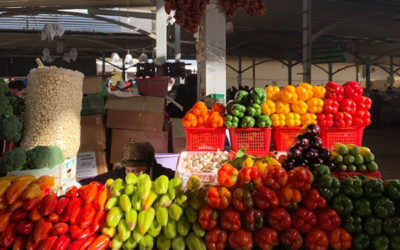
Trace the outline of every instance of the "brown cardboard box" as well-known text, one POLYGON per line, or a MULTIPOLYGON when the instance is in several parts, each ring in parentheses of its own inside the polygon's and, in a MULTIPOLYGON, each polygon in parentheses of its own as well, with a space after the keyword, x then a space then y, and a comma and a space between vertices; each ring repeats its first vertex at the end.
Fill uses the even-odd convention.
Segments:
POLYGON ((171 124, 170 129, 171 127, 171 133, 172 149, 173 153, 179 153, 185 150, 186 148, 186 138, 185 131, 182 125, 181 120, 182 119, 176 118, 170 118, 171 124))
POLYGON ((83 87, 83 94, 97 94, 102 92, 103 80, 103 78, 98 76, 88 76, 84 78, 83 87))
POLYGON ((101 151, 106 149, 106 131, 104 119, 104 116, 100 114, 96 115, 86 116, 81 117, 81 142, 79 152, 97 151, 101 151))
POLYGON ((119 129, 139 130, 144 131, 150 131, 154 132, 163 131, 164 121, 165 123, 165 99, 156 97, 144 96, 140 96, 128 98, 118 98, 110 95, 104 108, 108 109, 107 120, 106 124, 108 128, 119 129))
POLYGON ((121 161, 121 157, 123 146, 129 142, 131 138, 134 138, 136 142, 146 142, 144 141, 150 142, 153 146, 156 153, 168 153, 168 131, 154 132, 144 131, 130 130, 112 129, 112 135, 111 150, 110 163, 116 163, 121 161))
POLYGON ((104 151, 89 151, 91 152, 86 152, 78 153, 77 158, 77 178, 78 180, 87 178, 91 178, 104 173, 108 172, 108 168, 106 160, 106 155, 104 151))

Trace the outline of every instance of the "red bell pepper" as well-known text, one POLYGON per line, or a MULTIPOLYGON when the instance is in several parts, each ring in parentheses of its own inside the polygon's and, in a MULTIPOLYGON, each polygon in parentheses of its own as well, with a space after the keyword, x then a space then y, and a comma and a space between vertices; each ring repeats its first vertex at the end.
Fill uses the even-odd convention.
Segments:
POLYGON ((288 176, 286 170, 280 166, 274 165, 268 167, 266 175, 263 176, 263 181, 264 185, 273 189, 276 190, 286 185, 288 178, 288 176))
POLYGON ((287 208, 288 207, 294 208, 298 206, 297 205, 301 200, 301 194, 299 190, 286 186, 279 190, 278 193, 279 202, 280 206, 287 208))
POLYGON ((369 111, 362 110, 358 110, 352 115, 353 121, 353 123, 352 121, 354 127, 366 127, 370 125, 371 123, 371 115, 369 111))
POLYGON ((57 197, 55 193, 51 193, 43 197, 40 203, 40 214, 44 217, 50 215, 56 207, 57 205, 57 197))
POLYGON ((249 190, 240 188, 236 188, 233 193, 232 204, 236 210, 242 212, 249 209, 253 208, 253 201, 252 194, 249 190))
POLYGON ((43 242, 42 242, 38 248, 38 250, 52 250, 54 245, 58 238, 58 236, 53 236, 55 235, 47 237, 43 242))
POLYGON ((364 90, 361 85, 357 82, 353 81, 349 81, 343 85, 344 90, 344 94, 345 98, 349 98, 353 99, 359 96, 362 96, 364 92, 364 90))
POLYGON ((302 198, 303 205, 307 208, 311 210, 314 210, 318 208, 322 208, 326 207, 327 203, 326 199, 322 196, 320 194, 316 188, 312 188, 306 192, 305 193, 302 198))
POLYGON ((228 163, 224 164, 218 171, 218 183, 221 185, 229 188, 234 186, 236 183, 238 178, 239 172, 235 167, 228 163))
POLYGON ((212 209, 210 206, 206 205, 202 207, 201 207, 199 211, 198 219, 199 223, 204 230, 210 230, 214 228, 217 224, 218 214, 218 212, 212 209))
POLYGON ((62 214, 64 210, 67 206, 70 200, 71 199, 65 196, 61 196, 63 197, 59 197, 57 203, 57 207, 56 205, 55 212, 59 215, 61 215, 62 214))
POLYGON ((36 222, 33 231, 33 243, 41 242, 42 241, 47 238, 50 232, 52 227, 52 223, 44 219, 40 219, 40 220, 36 222))
POLYGON ((32 231, 34 224, 34 222, 29 220, 22 220, 24 221, 20 221, 17 225, 16 230, 19 234, 24 235, 29 235, 32 231))
POLYGON ((324 113, 337 113, 339 110, 339 102, 334 99, 326 99, 324 102, 324 107, 323 109, 324 113))
POLYGON ((270 225, 271 226, 278 231, 282 231, 287 229, 290 228, 292 222, 290 214, 283 208, 278 207, 271 210, 268 215, 268 221, 270 225))
POLYGON ((78 189, 78 193, 80 197, 81 198, 82 198, 85 203, 89 203, 93 202, 96 198, 97 197, 98 185, 94 182, 91 183, 85 186, 83 186, 78 189))
POLYGON ((261 185, 262 187, 262 178, 261 173, 257 168, 253 167, 242 167, 239 173, 239 186, 242 187, 246 187, 250 189, 259 188, 261 185))
POLYGON ((343 99, 344 95, 344 87, 340 85, 333 82, 328 82, 325 87, 326 89, 326 98, 329 99, 333 99, 339 102, 343 99))
POLYGON ((357 110, 357 106, 354 100, 348 98, 344 98, 340 103, 339 110, 341 112, 346 112, 350 114, 352 114, 357 110))
POLYGON ((100 235, 92 242, 88 249, 89 250, 104 250, 108 248, 109 247, 110 239, 109 237, 104 235, 100 235))
POLYGON ((242 222, 243 228, 247 230, 248 231, 252 232, 256 231, 262 227, 264 223, 264 215, 262 211, 257 209, 249 209, 251 210, 246 210, 242 215, 242 222))
POLYGON ((234 231, 229 233, 229 239, 228 237, 229 246, 234 249, 247 250, 251 250, 253 247, 253 243, 252 234, 242 229, 238 229, 240 230, 234 231))
POLYGON ((52 229, 51 232, 54 235, 59 235, 66 234, 68 232, 69 226, 69 225, 63 222, 58 222, 60 223, 55 224, 52 229))
POLYGON ((79 223, 82 228, 86 228, 90 226, 92 224, 94 216, 96 215, 96 211, 92 204, 93 203, 85 203, 85 204, 81 209, 80 217, 79 219, 79 223))
POLYGON ((352 244, 352 238, 351 234, 345 229, 340 227, 339 228, 333 229, 333 230, 329 232, 329 241, 332 248, 333 249, 338 250, 347 249, 351 248, 352 244))
POLYGON ((226 187, 220 186, 214 186, 208 189, 206 196, 206 203, 211 207, 215 209, 219 209, 221 210, 225 209, 230 205, 232 198, 232 196, 230 192, 226 187))
POLYGON ((317 219, 318 221, 318 225, 323 229, 328 230, 332 230, 340 226, 341 222, 341 219, 337 212, 334 209, 330 208, 321 208, 323 209, 318 209, 316 212, 317 219))
POLYGON ((328 128, 333 126, 334 125, 333 118, 334 120, 334 115, 329 113, 319 113, 321 114, 317 114, 317 121, 319 126, 322 127, 328 128))
POLYGON ((277 246, 279 242, 278 235, 277 231, 271 228, 267 227, 263 227, 256 232, 255 231, 254 239, 254 243, 258 246, 263 250, 270 250, 274 248, 274 246, 277 246))
POLYGON ((310 170, 308 168, 302 167, 296 167, 288 173, 288 186, 297 189, 301 191, 306 191, 310 189, 314 179, 312 174, 310 170))
POLYGON ((275 192, 275 191, 272 190, 266 187, 263 186, 254 191, 254 201, 257 207, 261 209, 266 209, 274 207, 277 207, 279 204, 279 200, 275 192))
POLYGON ((362 110, 369 111, 372 105, 372 100, 370 98, 363 96, 359 96, 354 99, 354 102, 355 100, 357 106, 357 110, 362 110))
POLYGON ((71 239, 66 235, 60 235, 57 239, 53 246, 54 249, 61 250, 67 250, 69 245, 71 241, 71 239))
POLYGON ((234 231, 238 230, 241 226, 241 218, 239 212, 238 212, 231 208, 229 208, 222 211, 221 212, 221 217, 220 219, 221 227, 230 231, 234 231))
POLYGON ((15 241, 17 236, 16 233, 16 223, 9 223, 7 227, 4 232, 1 233, 0 240, 0 246, 5 248, 9 248, 14 242, 15 241))
POLYGON ((314 212, 311 210, 304 208, 299 207, 301 208, 299 208, 292 212, 292 221, 293 227, 299 230, 300 232, 305 233, 309 232, 312 228, 314 228, 317 223, 317 218, 314 212))
POLYGON ((279 238, 280 242, 285 248, 286 249, 296 250, 300 248, 303 244, 303 239, 300 233, 297 229, 293 228, 290 228, 280 233, 279 238))
POLYGON ((352 118, 351 114, 350 114, 346 112, 339 112, 335 114, 334 115, 334 126, 336 127, 343 128, 347 128, 352 126, 352 118))
POLYGON ((206 231, 205 242, 208 250, 223 250, 225 249, 228 236, 228 234, 225 230, 217 228, 215 228, 210 231, 206 231))
POLYGON ((305 242, 307 249, 312 250, 319 250, 328 249, 329 245, 329 242, 328 235, 325 231, 318 227, 313 229, 307 234, 305 242))

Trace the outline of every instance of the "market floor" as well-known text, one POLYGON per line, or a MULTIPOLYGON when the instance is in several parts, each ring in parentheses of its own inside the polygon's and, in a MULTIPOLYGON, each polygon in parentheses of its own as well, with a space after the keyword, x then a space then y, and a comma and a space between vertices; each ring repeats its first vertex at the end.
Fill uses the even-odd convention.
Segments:
POLYGON ((386 127, 374 129, 366 129, 364 132, 363 145, 369 147, 376 157, 376 160, 379 165, 380 170, 383 178, 386 179, 400 178, 400 127, 398 126, 396 127, 386 127))

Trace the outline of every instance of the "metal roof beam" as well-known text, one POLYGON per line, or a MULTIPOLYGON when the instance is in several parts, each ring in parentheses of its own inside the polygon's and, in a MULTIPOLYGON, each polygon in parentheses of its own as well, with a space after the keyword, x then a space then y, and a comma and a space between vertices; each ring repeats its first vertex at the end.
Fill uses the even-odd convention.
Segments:
MULTIPOLYGON (((40 7, 44 6, 46 7, 69 8, 77 8, 100 7, 127 7, 127 0, 66 0, 21 0, 17 1, 9 0, 0 0, 0 8, 25 7, 23 8, 40 7)), ((135 0, 128 4, 131 7, 144 7, 155 6, 155 0, 135 0)))
POLYGON ((100 15, 112 16, 127 17, 141 18, 148 19, 156 19, 156 14, 154 13, 147 12, 127 11, 119 11, 104 9, 88 9, 88 12, 89 14, 100 15))

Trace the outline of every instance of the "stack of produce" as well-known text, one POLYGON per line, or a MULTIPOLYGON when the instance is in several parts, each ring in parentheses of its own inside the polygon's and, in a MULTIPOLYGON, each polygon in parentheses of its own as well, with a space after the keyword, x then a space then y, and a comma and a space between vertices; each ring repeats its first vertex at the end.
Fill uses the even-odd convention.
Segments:
POLYGON ((0 81, 0 139, 12 142, 19 142, 21 138, 22 128, 23 127, 17 116, 22 114, 23 107, 15 97, 5 95, 9 92, 9 89, 4 82, 0 81))
POLYGON ((230 100, 227 105, 227 115, 226 119, 225 124, 227 128, 248 128, 257 127, 262 128, 267 127, 271 127, 272 123, 269 115, 262 114, 262 104, 266 102, 267 98, 265 90, 261 88, 254 88, 249 92, 242 90, 237 92, 234 100, 230 100))
POLYGON ((108 180, 106 184, 108 185, 113 196, 108 200, 105 206, 108 211, 106 219, 106 225, 102 230, 103 234, 113 239, 110 244, 111 249, 133 249, 137 247, 140 249, 151 249, 156 248, 161 250, 170 248, 178 250, 188 248, 192 250, 197 249, 206 249, 202 238, 205 233, 196 222, 198 210, 202 204, 203 200, 200 194, 200 180, 195 177, 191 178, 188 183, 188 190, 185 194, 181 188, 181 180, 177 178, 170 180, 165 176, 160 176, 153 183, 148 175, 144 174, 137 176, 131 173, 126 176, 125 183, 122 179, 108 180))
POLYGON ((184 128, 220 128, 224 126, 224 118, 225 108, 223 104, 219 103, 215 103, 210 111, 208 109, 204 102, 198 101, 185 115, 181 121, 184 128))
POLYGON ((305 130, 300 132, 300 133, 296 138, 296 143, 289 149, 288 156, 285 160, 283 165, 287 170, 291 170, 296 166, 304 166, 309 167, 312 169, 314 165, 319 164, 323 164, 328 166, 332 169, 336 167, 332 159, 330 151, 322 146, 322 139, 318 136, 320 136, 320 127, 316 124, 309 124, 305 130))
POLYGON ((360 147, 350 144, 345 145, 340 143, 336 143, 333 147, 332 152, 336 166, 339 171, 346 171, 353 172, 357 171, 362 172, 367 171, 378 171, 378 166, 375 161, 375 157, 368 147, 360 147))

